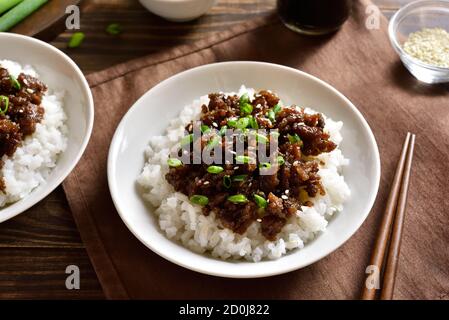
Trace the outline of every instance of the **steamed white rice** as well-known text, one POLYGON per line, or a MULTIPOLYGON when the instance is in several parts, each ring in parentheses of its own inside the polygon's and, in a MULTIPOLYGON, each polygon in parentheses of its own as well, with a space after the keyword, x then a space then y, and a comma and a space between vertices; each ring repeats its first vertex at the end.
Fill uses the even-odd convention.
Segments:
MULTIPOLYGON (((63 108, 63 102, 64 96, 63 92, 53 92, 50 87, 47 93, 43 96, 42 105, 45 111, 43 119, 36 127, 36 131, 25 139, 15 152, 12 157, 4 156, 2 158, 4 164, 0 171, 0 175, 3 179, 5 184, 5 192, 0 192, 0 207, 17 201, 25 197, 38 186, 45 184, 47 178, 52 170, 56 165, 58 155, 66 149, 67 143, 67 128, 65 124, 67 118, 63 108)), ((29 65, 22 66, 18 63, 6 60, 0 60, 0 66, 7 69, 10 73, 16 77, 22 72, 37 78, 40 78, 36 71, 29 65)))
MULTIPOLYGON (((183 137, 185 126, 192 120, 200 119, 201 105, 208 104, 209 100, 206 95, 189 105, 185 106, 179 117, 171 121, 164 136, 153 136, 145 152, 147 161, 137 181, 143 190, 143 196, 155 209, 160 228, 168 238, 179 242, 188 248, 199 253, 209 253, 214 257, 224 259, 244 259, 257 262, 263 259, 275 259, 279 258, 290 250, 303 248, 305 244, 321 232, 325 231, 329 219, 334 213, 343 209, 343 204, 351 194, 349 188, 340 172, 342 167, 349 164, 349 160, 345 158, 339 148, 329 153, 324 153, 316 157, 324 163, 320 165, 319 175, 326 192, 326 196, 319 196, 309 199, 314 203, 313 207, 302 207, 295 216, 290 219, 279 234, 276 241, 269 241, 261 234, 259 222, 254 222, 243 235, 236 234, 231 230, 221 227, 213 214, 206 216, 202 215, 201 207, 191 203, 186 195, 174 191, 173 187, 165 180, 165 175, 169 170, 167 160, 172 149, 176 149, 179 145, 179 140, 183 137)), ((338 145, 342 140, 340 130, 343 125, 342 121, 337 122, 323 115, 326 120, 325 130, 329 132, 332 141, 338 145)), ((254 94, 254 89, 248 89, 242 86, 238 94, 249 93, 251 98, 254 94)), ((312 109, 306 109, 307 113, 313 113, 312 109)))

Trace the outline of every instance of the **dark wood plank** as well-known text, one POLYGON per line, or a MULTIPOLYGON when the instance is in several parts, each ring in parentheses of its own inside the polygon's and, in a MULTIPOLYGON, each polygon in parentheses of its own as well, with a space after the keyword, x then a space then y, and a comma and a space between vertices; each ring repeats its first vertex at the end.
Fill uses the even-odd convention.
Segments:
POLYGON ((82 31, 87 35, 81 47, 70 49, 66 47, 72 32, 64 32, 51 43, 61 49, 73 58, 85 73, 97 71, 118 63, 159 51, 168 49, 178 45, 191 42, 205 37, 212 36, 223 29, 249 19, 270 14, 274 9, 275 0, 246 1, 236 0, 222 0, 206 15, 194 21, 183 23, 177 23, 169 22, 147 11, 136 1, 132 0, 111 1, 97 0, 91 1, 87 0, 84 4, 85 6, 82 17, 82 31), (121 24, 123 31, 120 36, 111 36, 105 32, 106 25, 113 22, 121 24))
MULTIPOLYGON (((87 35, 83 45, 74 49, 68 49, 67 44, 72 32, 64 32, 51 43, 72 57, 81 67, 85 73, 89 73, 106 68, 112 65, 162 50, 166 50, 174 46, 190 42, 219 33, 223 29, 252 18, 269 15, 274 12, 276 0, 222 0, 205 15, 194 21, 183 23, 175 23, 167 21, 145 10, 137 1, 131 0, 87 0, 83 1, 82 31, 87 35), (124 30, 120 36, 111 36, 104 31, 107 25, 112 22, 119 23, 124 30)), ((381 0, 378 5, 390 16, 398 6, 398 0, 381 0)), ((410 0, 400 0, 402 4, 410 0)))
POLYGON ((65 15, 66 7, 70 5, 78 5, 82 0, 51 0, 37 11, 28 17, 22 22, 14 27, 11 31, 12 32, 36 37, 43 40, 49 41, 55 38, 57 35, 65 30, 65 15))
MULTIPOLYGON (((17 217, 0 225, 0 298, 21 298, 25 299, 42 298, 103 298, 101 288, 78 233, 61 186, 43 201, 17 217), (66 290, 64 285, 66 276, 64 270, 68 264, 78 265, 81 270, 81 291, 66 290)), ((82 31, 86 33, 86 40, 81 47, 74 49, 67 49, 66 44, 72 32, 63 32, 51 43, 64 51, 78 63, 85 73, 96 71, 130 59, 213 35, 223 29, 255 17, 272 14, 276 0, 221 0, 208 14, 193 22, 178 24, 168 22, 148 12, 134 0, 85 0, 83 4, 82 31), (116 37, 106 34, 104 30, 110 22, 119 22, 123 27, 123 33, 116 37)), ((376 0, 376 2, 389 17, 399 5, 410 0, 376 0)))
POLYGON ((5 222, 0 225, 0 248, 24 247, 33 248, 82 248, 84 247, 79 236, 76 225, 73 220, 62 187, 59 187, 45 199, 24 213, 15 218, 5 222))
POLYGON ((0 299, 72 299, 76 298, 91 299, 98 299, 103 298, 102 291, 88 257, 84 249, 52 248, 29 248, 0 248, 0 299), (80 272, 80 290, 70 290, 66 289, 65 282, 68 275, 64 273, 68 265, 78 265, 80 272))

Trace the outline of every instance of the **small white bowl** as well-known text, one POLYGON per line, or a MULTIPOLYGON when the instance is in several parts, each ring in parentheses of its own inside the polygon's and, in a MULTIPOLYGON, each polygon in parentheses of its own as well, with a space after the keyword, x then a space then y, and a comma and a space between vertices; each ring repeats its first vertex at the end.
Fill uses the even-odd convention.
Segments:
POLYGON ((207 12, 218 0, 139 0, 141 4, 151 12, 168 20, 176 22, 183 22, 193 20, 201 16, 207 12))
POLYGON ((142 243, 161 256, 179 265, 195 271, 218 276, 238 278, 251 278, 269 276, 287 272, 304 267, 324 257, 339 247, 355 233, 369 213, 377 194, 380 176, 380 163, 379 154, 375 139, 365 119, 350 101, 330 85, 306 73, 287 67, 273 64, 256 62, 227 62, 201 66, 178 74, 158 84, 141 97, 127 113, 120 123, 112 140, 108 158, 108 182, 113 201, 122 219, 129 229, 142 243), (238 261, 225 261, 192 252, 178 243, 171 241, 161 232, 155 215, 145 203, 136 187, 136 181, 144 165, 144 152, 152 136, 163 134, 170 120, 178 116, 183 107, 199 97, 212 92, 228 92, 237 91, 242 84, 257 89, 270 89, 279 94, 285 103, 311 107, 316 110, 324 113, 336 121, 340 120, 345 123, 342 129, 343 141, 340 146, 343 153, 351 162, 350 166, 343 169, 343 175, 351 190, 351 198, 345 204, 344 210, 333 217, 330 221, 326 231, 319 235, 302 249, 296 250, 277 260, 256 262, 238 261))
POLYGON ((0 60, 5 59, 15 61, 23 65, 27 64, 32 66, 38 73, 40 78, 50 89, 58 91, 65 90, 64 105, 64 110, 67 116, 67 125, 69 129, 67 149, 60 155, 56 165, 45 184, 42 184, 31 192, 28 196, 14 203, 0 209, 0 223, 23 212, 44 198, 58 186, 63 181, 76 165, 85 149, 91 134, 94 117, 94 107, 92 95, 88 84, 80 69, 70 58, 61 51, 46 43, 30 37, 9 33, 0 33, 0 41, 1 45, 0 60))

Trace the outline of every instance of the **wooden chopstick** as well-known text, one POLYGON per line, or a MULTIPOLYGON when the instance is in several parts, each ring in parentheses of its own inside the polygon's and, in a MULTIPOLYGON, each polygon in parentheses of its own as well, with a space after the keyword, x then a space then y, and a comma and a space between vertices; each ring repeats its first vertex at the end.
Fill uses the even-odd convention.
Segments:
POLYGON ((387 263, 385 267, 380 300, 390 300, 392 299, 396 275, 400 251, 401 239, 405 214, 410 174, 414 149, 415 135, 412 133, 409 146, 401 185, 401 189, 397 207, 395 219, 393 227, 387 259, 387 263))
MULTIPOLYGON (((370 261, 370 265, 377 267, 378 273, 382 270, 383 263, 389 239, 398 201, 404 169, 408 152, 407 152, 410 142, 411 134, 407 133, 395 173, 392 185, 379 231, 378 232, 375 244, 370 261)), ((364 283, 361 299, 366 300, 373 300, 376 296, 376 288, 370 288, 364 283)))

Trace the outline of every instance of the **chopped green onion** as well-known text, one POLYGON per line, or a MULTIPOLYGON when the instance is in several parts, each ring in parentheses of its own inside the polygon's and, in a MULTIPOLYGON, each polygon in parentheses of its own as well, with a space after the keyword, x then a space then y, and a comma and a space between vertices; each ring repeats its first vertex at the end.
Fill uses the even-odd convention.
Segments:
POLYGON ((236 125, 237 128, 239 129, 243 129, 248 127, 249 123, 249 119, 247 117, 243 117, 243 118, 238 119, 236 125))
POLYGON ((229 128, 225 125, 223 126, 222 126, 219 132, 220 137, 221 136, 224 136, 226 134, 226 130, 229 128))
POLYGON ((237 182, 241 182, 246 180, 247 176, 246 174, 241 174, 243 175, 237 175, 232 177, 232 181, 237 182))
POLYGON ((182 164, 181 160, 180 160, 176 158, 169 158, 167 161, 168 165, 171 167, 178 167, 182 165, 182 164))
POLYGON ((253 106, 251 104, 247 103, 243 103, 240 107, 240 109, 241 113, 246 114, 251 114, 253 110, 253 106))
POLYGON ((284 163, 285 165, 285 161, 283 157, 282 156, 278 156, 277 158, 277 162, 281 167, 284 163))
POLYGON ((295 143, 296 141, 295 136, 293 136, 289 134, 287 136, 290 143, 295 143))
POLYGON ((201 132, 204 133, 208 133, 210 130, 209 126, 205 125, 201 125, 201 132))
POLYGON ((288 134, 288 136, 289 142, 293 144, 294 143, 300 143, 298 144, 302 145, 302 141, 300 137, 295 133, 296 134, 292 135, 288 134))
POLYGON ((208 142, 207 147, 207 148, 211 149, 218 145, 221 140, 221 138, 217 136, 215 136, 208 142))
POLYGON ((262 196, 255 194, 254 197, 254 199, 259 208, 266 208, 267 206, 267 200, 262 197, 262 196))
POLYGON ((71 37, 69 41, 68 46, 70 48, 74 48, 79 47, 82 43, 85 37, 85 34, 82 32, 75 32, 71 37))
POLYGON ((0 114, 4 114, 8 111, 9 105, 9 98, 6 96, 0 95, 0 114), (4 110, 3 108, 4 105, 4 110))
POLYGON ((280 112, 282 108, 280 104, 279 103, 277 104, 273 107, 273 112, 276 114, 280 112))
POLYGON ((273 124, 276 120, 275 119, 275 114, 273 110, 269 110, 267 114, 267 116, 273 124))
POLYGON ((121 33, 122 31, 121 25, 117 23, 110 23, 106 28, 106 32, 109 34, 113 35, 117 35, 121 33))
POLYGON ((183 137, 180 142, 181 146, 183 146, 189 144, 193 142, 193 136, 194 138, 193 134, 189 134, 189 135, 183 137))
POLYGON ((260 169, 267 169, 271 168, 271 164, 267 162, 265 163, 260 163, 259 166, 260 169))
POLYGON ((239 155, 241 156, 236 156, 236 158, 235 158, 237 162, 244 163, 246 164, 250 162, 251 158, 249 156, 239 155))
POLYGON ((248 200, 245 195, 239 194, 235 195, 233 195, 228 197, 227 200, 235 204, 246 203, 248 200))
POLYGON ((250 99, 248 93, 244 93, 240 98, 239 100, 239 104, 241 104, 241 105, 246 103, 250 103, 250 99))
POLYGON ((256 133, 256 141, 259 142, 263 144, 268 142, 268 138, 266 136, 262 135, 263 134, 256 133))
POLYGON ((195 204, 197 204, 203 206, 207 205, 209 201, 208 197, 201 195, 194 195, 190 197, 190 201, 195 204))
POLYGON ((259 129, 259 126, 257 121, 256 118, 255 118, 251 116, 250 118, 249 116, 249 123, 251 128, 255 129, 259 129))
POLYGON ((207 170, 209 173, 216 174, 221 173, 224 169, 222 167, 218 166, 209 166, 207 169, 207 170))
POLYGON ((21 85, 16 78, 11 75, 10 76, 11 85, 16 89, 19 90, 21 89, 21 85))
POLYGON ((232 183, 231 179, 229 175, 225 175, 223 178, 223 186, 224 184, 225 188, 230 188, 232 184, 232 183))
POLYGON ((230 118, 229 120, 228 118, 227 124, 231 127, 236 127, 237 123, 237 119, 235 118, 230 118))

